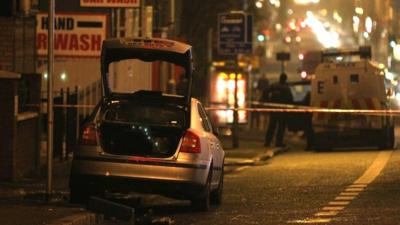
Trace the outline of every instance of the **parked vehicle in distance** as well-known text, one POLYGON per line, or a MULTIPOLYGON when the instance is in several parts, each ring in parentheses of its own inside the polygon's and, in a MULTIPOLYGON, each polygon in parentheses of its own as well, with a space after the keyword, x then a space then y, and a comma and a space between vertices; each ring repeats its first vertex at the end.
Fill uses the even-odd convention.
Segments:
MULTIPOLYGON (((311 97, 310 102, 312 107, 339 109, 366 110, 385 110, 390 109, 390 103, 388 99, 384 73, 377 63, 371 60, 371 46, 362 46, 357 50, 351 50, 325 51, 321 53, 321 63, 315 68, 315 76, 311 80, 311 97)), ((370 114, 322 113, 317 113, 312 116, 313 139, 310 145, 314 150, 350 147, 376 147, 380 149, 392 149, 394 145, 395 141, 394 119, 393 115, 387 114, 374 115, 370 114)))
POLYGON ((81 133, 80 142, 74 154, 71 168, 70 187, 71 202, 85 202, 90 195, 103 195, 105 191, 112 192, 134 192, 158 194, 179 199, 189 199, 196 210, 208 210, 210 203, 221 204, 224 173, 224 151, 215 131, 201 103, 190 94, 193 73, 191 46, 183 43, 165 39, 147 38, 108 39, 103 42, 101 62, 104 97, 85 124, 81 133), (173 88, 162 86, 162 82, 176 76, 176 70, 181 72, 182 83, 173 88))
MULTIPOLYGON (((297 106, 301 106, 310 107, 310 98, 311 82, 308 80, 300 80, 302 81, 289 82, 289 86, 293 97, 293 104, 297 106)), ((290 113, 288 124, 288 130, 294 132, 302 131, 307 133, 307 129, 311 126, 311 121, 312 113, 298 112, 300 113, 290 113)))

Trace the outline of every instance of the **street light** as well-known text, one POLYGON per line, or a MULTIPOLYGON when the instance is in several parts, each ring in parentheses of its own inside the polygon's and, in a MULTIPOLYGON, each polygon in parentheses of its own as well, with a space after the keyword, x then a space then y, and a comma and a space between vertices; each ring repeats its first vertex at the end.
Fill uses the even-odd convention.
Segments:
POLYGON ((269 0, 270 4, 276 6, 274 7, 279 8, 281 4, 280 1, 281 0, 269 0))
POLYGON ((397 43, 393 49, 393 55, 395 59, 395 60, 400 61, 400 45, 398 44, 397 43))
POLYGON ((295 3, 298 4, 304 4, 302 5, 309 4, 316 4, 320 2, 319 0, 295 0, 295 3))
POLYGON ((264 42, 265 40, 265 36, 262 34, 258 34, 257 36, 257 40, 260 42, 264 42))
POLYGON ((360 20, 358 16, 353 16, 353 30, 356 34, 358 32, 359 28, 360 20))
POLYGON ((263 6, 263 2, 259 0, 260 1, 256 1, 255 4, 255 6, 258 8, 262 8, 263 6))
POLYGON ((371 17, 368 16, 365 21, 365 27, 367 32, 370 33, 371 33, 372 29, 373 22, 371 18, 371 17))
POLYGON ((363 8, 360 7, 356 7, 355 9, 355 13, 361 15, 363 15, 364 11, 363 8))
POLYGON ((67 76, 65 72, 62 72, 60 75, 60 79, 63 81, 65 81, 67 78, 67 76))

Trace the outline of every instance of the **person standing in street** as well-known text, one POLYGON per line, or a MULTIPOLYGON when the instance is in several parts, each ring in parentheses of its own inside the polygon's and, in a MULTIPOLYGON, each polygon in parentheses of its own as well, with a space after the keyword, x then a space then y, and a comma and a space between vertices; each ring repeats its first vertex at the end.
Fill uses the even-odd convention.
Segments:
POLYGON ((259 89, 261 93, 260 96, 259 100, 261 103, 265 103, 265 102, 269 101, 268 96, 269 85, 269 81, 265 76, 259 79, 257 89, 259 89))
MULTIPOLYGON (((264 146, 266 147, 271 146, 274 135, 276 130, 275 145, 277 147, 286 147, 283 141, 286 128, 289 116, 289 114, 284 112, 271 112, 267 130, 266 133, 264 146)), ((263 96, 268 99, 268 102, 274 103, 289 104, 293 104, 293 97, 289 86, 287 82, 287 76, 285 73, 281 73, 279 78, 279 82, 270 85, 268 89, 264 90, 263 96)))
MULTIPOLYGON (((264 107, 258 103, 264 104, 262 103, 266 103, 267 99, 264 95, 266 90, 268 90, 269 84, 269 80, 268 80, 266 75, 265 74, 258 80, 257 85, 257 90, 256 88, 258 95, 256 99, 259 101, 254 105, 251 106, 254 107, 264 107)), ((251 116, 252 122, 252 126, 253 124, 255 125, 251 127, 255 127, 258 130, 263 130, 265 129, 265 125, 268 118, 268 117, 265 113, 254 111, 256 112, 252 112, 252 118, 251 116)))

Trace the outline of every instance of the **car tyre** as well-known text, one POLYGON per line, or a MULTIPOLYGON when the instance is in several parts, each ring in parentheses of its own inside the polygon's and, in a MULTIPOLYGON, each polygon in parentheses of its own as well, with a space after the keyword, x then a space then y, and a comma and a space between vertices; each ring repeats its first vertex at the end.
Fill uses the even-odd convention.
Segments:
POLYGON ((222 164, 222 169, 219 181, 218 188, 215 190, 211 192, 210 198, 211 204, 216 205, 221 205, 222 203, 223 186, 224 182, 224 164, 222 164))
POLYGON ((209 210, 210 206, 210 198, 211 180, 211 176, 212 172, 210 170, 206 184, 202 193, 201 196, 191 199, 191 204, 192 208, 194 211, 198 211, 205 212, 209 210))
POLYGON ((391 128, 390 126, 388 137, 389 135, 388 140, 389 138, 388 143, 389 141, 388 145, 389 150, 390 149, 394 149, 395 147, 395 130, 393 125, 391 128))
POLYGON ((391 127, 386 129, 382 131, 383 137, 381 140, 382 140, 378 146, 380 150, 391 149, 395 148, 394 147, 395 141, 394 131, 394 127, 393 126, 391 127))
POLYGON ((83 189, 74 188, 70 188, 70 201, 71 203, 75 203, 80 204, 87 203, 89 198, 89 192, 87 190, 83 189))

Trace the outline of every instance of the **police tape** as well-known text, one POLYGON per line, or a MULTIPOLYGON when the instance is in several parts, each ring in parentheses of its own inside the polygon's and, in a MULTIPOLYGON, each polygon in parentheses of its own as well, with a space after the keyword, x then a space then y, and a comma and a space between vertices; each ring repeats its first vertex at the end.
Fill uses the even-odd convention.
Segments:
MULTIPOLYGON (((92 109, 96 107, 96 105, 92 105, 90 104, 86 105, 70 104, 53 104, 53 108, 87 108, 92 109)), ((26 106, 31 107, 40 107, 40 105, 38 104, 26 104, 26 106)), ((43 102, 42 107, 44 107, 48 104, 44 103, 43 102)))
POLYGON ((81 105, 65 104, 53 104, 53 107, 60 108, 87 108, 92 109, 96 107, 96 105, 81 105))
POLYGON ((375 110, 353 109, 342 109, 320 108, 312 108, 314 107, 306 108, 251 108, 230 108, 210 107, 209 107, 204 108, 208 111, 237 111, 260 112, 273 112, 296 113, 339 113, 356 114, 379 115, 394 115, 399 114, 400 116, 400 110, 375 110))
MULTIPOLYGON (((270 112, 293 113, 327 113, 346 114, 369 115, 383 116, 384 115, 393 115, 400 116, 400 109, 349 109, 327 108, 314 107, 306 106, 302 106, 290 104, 268 103, 263 103, 253 102, 253 105, 257 105, 259 107, 241 107, 237 108, 231 107, 220 107, 222 106, 214 107, 205 107, 205 110, 210 111, 232 111, 263 112, 270 112)), ((67 104, 53 104, 53 108, 64 108, 93 109, 96 105, 89 104, 85 105, 67 104)), ((39 107, 39 104, 27 104, 27 106, 34 107, 39 107)))
POLYGON ((255 101, 250 103, 255 106, 259 107, 244 107, 240 108, 228 107, 223 108, 221 107, 204 107, 208 111, 236 111, 259 112, 271 112, 294 113, 326 113, 345 114, 368 115, 382 116, 389 115, 395 116, 396 115, 400 115, 400 109, 353 109, 331 108, 326 108, 306 106, 289 104, 271 103, 265 103, 255 101))

